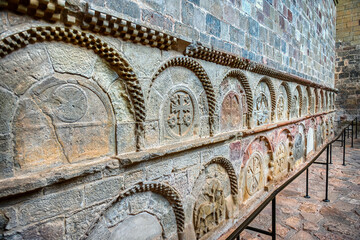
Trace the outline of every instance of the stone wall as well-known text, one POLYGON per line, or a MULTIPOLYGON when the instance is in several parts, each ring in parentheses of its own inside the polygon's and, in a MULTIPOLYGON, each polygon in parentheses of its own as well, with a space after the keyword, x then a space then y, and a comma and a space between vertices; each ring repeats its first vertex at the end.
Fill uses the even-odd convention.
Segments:
MULTIPOLYGON (((334 134, 335 101, 336 90, 328 86, 277 70, 231 53, 213 49, 198 43, 191 44, 172 32, 140 24, 139 19, 120 18, 118 13, 105 13, 83 4, 56 0, 24 2, 8 1, 2 2, 0 15, 3 22, 0 40, 0 123, 0 236, 6 239, 116 239, 120 237, 143 239, 145 235, 154 239, 216 239, 238 222, 240 222, 278 186, 305 164, 334 134), (136 231, 135 226, 143 226, 142 231, 136 231)), ((134 2, 125 2, 127 14, 143 14, 145 10, 138 11, 134 2)), ((149 19, 160 19, 160 15, 152 14, 149 19)))
POLYGON ((360 57, 359 59, 360 51, 360 3, 355 0, 347 0, 338 2, 337 9, 336 36, 336 62, 335 81, 335 85, 339 90, 339 94, 336 102, 338 109, 341 109, 343 114, 349 115, 353 117, 360 117, 360 57))
POLYGON ((329 86, 334 86, 334 74, 333 70, 335 61, 335 4, 330 0, 320 2, 300 0, 295 1, 265 0, 144 0, 137 1, 125 0, 115 0, 97 1, 89 0, 90 5, 94 8, 106 12, 112 12, 125 18, 150 26, 155 26, 187 41, 198 41, 207 46, 212 46, 220 50, 236 54, 257 62, 265 64, 276 69, 285 71, 310 80, 323 83, 329 86))

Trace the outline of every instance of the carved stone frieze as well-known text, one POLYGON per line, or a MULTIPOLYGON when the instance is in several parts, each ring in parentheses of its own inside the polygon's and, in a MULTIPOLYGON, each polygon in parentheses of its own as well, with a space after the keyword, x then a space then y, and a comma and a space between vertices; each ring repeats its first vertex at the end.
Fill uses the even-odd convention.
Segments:
POLYGON ((252 195, 258 191, 260 186, 261 186, 261 182, 263 177, 263 171, 262 166, 263 158, 260 152, 257 152, 253 153, 248 161, 248 166, 247 164, 245 179, 246 185, 245 185, 247 193, 250 195, 252 195))
POLYGON ((204 235, 212 230, 224 220, 225 220, 225 201, 224 190, 221 182, 217 179, 215 174, 215 177, 206 179, 206 182, 201 192, 201 195, 196 203, 194 210, 194 226, 197 238, 200 238, 204 235))
POLYGON ((293 148, 293 156, 295 161, 303 157, 305 152, 305 145, 304 138, 302 133, 298 133, 295 137, 293 148))
POLYGON ((254 113, 255 125, 259 126, 260 125, 266 124, 271 122, 271 94, 268 85, 263 81, 261 82, 260 82, 256 89, 256 93, 255 106, 254 113))
POLYGON ((143 123, 145 120, 145 107, 143 94, 138 79, 129 64, 125 61, 117 51, 98 38, 92 35, 74 29, 58 27, 35 27, 22 32, 14 34, 5 38, 0 41, 0 56, 3 57, 18 49, 34 43, 46 41, 56 41, 74 44, 94 51, 98 55, 112 66, 112 67, 125 82, 129 93, 131 102, 134 108, 135 120, 137 124, 136 130, 137 142, 137 150, 141 149, 141 143, 143 136, 144 129, 143 128, 143 123))
POLYGON ((158 71, 153 76, 151 81, 149 91, 150 91, 153 84, 156 78, 166 69, 170 67, 174 67, 178 66, 186 68, 194 72, 200 81, 206 93, 207 100, 208 100, 209 113, 210 131, 210 135, 214 134, 213 133, 213 127, 214 118, 216 103, 215 93, 211 82, 208 76, 205 71, 199 63, 189 58, 185 57, 177 57, 168 61, 160 67, 158 71))
POLYGON ((165 107, 164 115, 165 127, 167 131, 171 136, 176 137, 180 137, 188 135, 192 129, 196 111, 194 104, 194 97, 189 92, 184 89, 177 90, 170 92, 169 99, 165 107))

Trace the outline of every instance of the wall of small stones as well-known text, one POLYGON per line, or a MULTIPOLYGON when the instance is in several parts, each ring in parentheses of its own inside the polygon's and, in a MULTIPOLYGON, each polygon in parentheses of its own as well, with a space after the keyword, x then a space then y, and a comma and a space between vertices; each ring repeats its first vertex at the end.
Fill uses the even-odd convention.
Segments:
POLYGON ((349 1, 340 1, 336 8, 337 8, 336 37, 336 58, 335 85, 339 90, 339 94, 336 103, 338 108, 342 110, 342 113, 353 117, 360 116, 360 62, 359 58, 360 50, 360 3, 357 1, 349 1))
MULTIPOLYGON (((0 38, 0 178, 0 236, 6 239, 110 239, 127 238, 142 239, 146 236, 155 239, 216 239, 251 211, 279 185, 318 152, 326 141, 334 136, 336 90, 331 87, 278 71, 241 57, 209 48, 200 44, 193 44, 185 49, 182 45, 186 43, 174 33, 160 31, 153 22, 154 27, 140 25, 140 19, 120 18, 118 13, 106 14, 85 4, 55 0, 26 2, 4 1, 0 14, 4 23, 0 38), (134 226, 148 226, 140 232, 134 226)), ((133 2, 124 2, 127 11, 144 14, 145 10, 133 2)), ((162 16, 151 13, 148 19, 158 19, 162 16)), ((146 2, 150 7, 157 4, 146 2)), ((121 12, 127 16, 134 13, 121 12)))
POLYGON ((235 54, 286 72, 330 86, 334 86, 335 44, 335 6, 333 1, 311 1, 299 0, 295 1, 267 0, 237 0, 233 1, 227 0, 142 0, 138 1, 122 0, 93 1, 89 0, 90 5, 105 12, 112 12, 124 17, 149 26, 156 26, 180 38, 191 42, 198 41, 204 45, 235 54))

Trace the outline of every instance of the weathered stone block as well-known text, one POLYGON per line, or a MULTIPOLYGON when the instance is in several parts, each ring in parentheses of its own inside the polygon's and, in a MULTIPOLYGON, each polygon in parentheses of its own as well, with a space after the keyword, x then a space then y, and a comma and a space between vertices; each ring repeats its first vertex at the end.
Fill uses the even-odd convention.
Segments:
POLYGON ((92 76, 95 63, 97 59, 95 55, 92 51, 81 48, 73 45, 61 43, 52 43, 47 46, 48 52, 54 68, 56 72, 64 73, 68 73, 77 74, 88 78, 92 76))
POLYGON ((110 0, 108 1, 107 2, 107 6, 111 9, 121 13, 123 13, 131 17, 136 18, 140 18, 140 10, 139 6, 135 2, 128 0, 110 0))
POLYGON ((74 210, 80 208, 82 204, 84 195, 82 189, 72 189, 72 190, 44 196, 39 198, 29 200, 25 202, 18 207, 18 219, 20 225, 27 225, 27 224, 39 221, 58 215, 65 213, 68 211, 74 210))
POLYGON ((84 189, 85 197, 85 203, 87 206, 99 202, 106 200, 108 200, 120 193, 120 192, 124 187, 124 178, 122 177, 118 177, 114 178, 111 178, 92 183, 88 185, 85 186, 85 191, 84 189))
POLYGON ((220 37, 221 29, 220 20, 212 15, 211 14, 207 14, 206 17, 206 30, 208 33, 217 37, 220 37))

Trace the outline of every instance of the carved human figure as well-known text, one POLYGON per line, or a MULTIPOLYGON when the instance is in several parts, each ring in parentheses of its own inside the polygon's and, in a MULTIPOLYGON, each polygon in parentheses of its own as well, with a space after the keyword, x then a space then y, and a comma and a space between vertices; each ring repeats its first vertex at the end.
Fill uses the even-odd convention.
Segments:
POLYGON ((297 160, 304 156, 304 144, 303 137, 301 133, 300 133, 296 135, 295 140, 295 141, 293 149, 294 155, 294 159, 297 160))
POLYGON ((223 188, 220 181, 215 178, 207 179, 205 187, 203 188, 202 195, 206 200, 201 203, 198 207, 195 207, 194 218, 195 231, 197 238, 200 238, 208 232, 215 228, 217 225, 225 219, 225 201, 223 188))
POLYGON ((264 82, 260 82, 257 88, 256 94, 255 105, 254 114, 255 112, 255 116, 256 122, 255 120, 256 125, 260 125, 265 124, 270 122, 270 117, 271 112, 270 105, 270 91, 267 84, 264 82))

